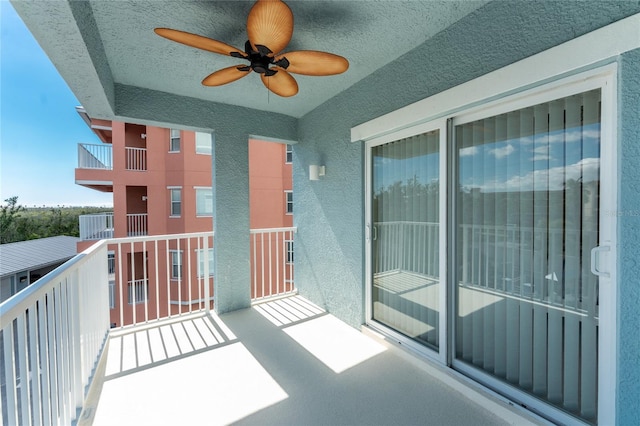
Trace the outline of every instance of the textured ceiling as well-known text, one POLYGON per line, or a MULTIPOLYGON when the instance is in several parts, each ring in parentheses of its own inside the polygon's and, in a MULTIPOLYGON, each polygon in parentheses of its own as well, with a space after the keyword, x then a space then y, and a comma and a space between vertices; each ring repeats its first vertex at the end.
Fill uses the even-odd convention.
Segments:
POLYGON ((178 99, 194 99, 205 103, 226 104, 278 113, 299 118, 380 68, 419 45, 487 2, 462 0, 430 1, 286 1, 294 14, 294 34, 286 51, 306 49, 326 51, 346 57, 350 63, 348 72, 336 76, 318 77, 295 75, 301 90, 293 98, 282 98, 269 92, 255 73, 222 87, 206 87, 201 85, 201 80, 215 70, 243 63, 238 59, 220 55, 182 45, 157 36, 152 30, 157 27, 166 27, 194 33, 222 41, 242 49, 246 40, 246 19, 253 1, 122 0, 118 1, 34 1, 12 0, 16 9, 79 99, 92 115, 107 118, 117 115, 118 93, 125 93, 139 100, 154 94, 165 93, 178 99))
POLYGON ((242 49, 246 40, 246 18, 253 3, 244 1, 214 2, 172 0, 168 1, 91 1, 91 7, 115 83, 172 93, 212 101, 277 112, 296 117, 300 117, 385 64, 390 62, 485 3, 476 1, 287 1, 294 15, 294 33, 287 50, 305 49, 326 51, 342 55, 350 61, 350 69, 342 75, 325 77, 295 76, 301 91, 292 98, 281 98, 267 91, 256 73, 223 87, 203 87, 200 80, 215 70, 242 63, 239 59, 219 55, 178 44, 157 36, 152 30, 156 27, 167 27, 195 33, 222 41, 242 49))

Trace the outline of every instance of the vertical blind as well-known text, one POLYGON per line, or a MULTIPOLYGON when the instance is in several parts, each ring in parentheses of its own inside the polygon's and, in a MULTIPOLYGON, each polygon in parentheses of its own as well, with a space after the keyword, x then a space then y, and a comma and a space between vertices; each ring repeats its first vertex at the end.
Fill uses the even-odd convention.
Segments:
POLYGON ((455 161, 457 165, 456 214, 456 300, 455 357, 585 420, 594 422, 597 418, 598 280, 590 271, 590 250, 598 245, 600 142, 600 90, 595 90, 491 117, 455 126, 455 161))
POLYGON ((373 227, 372 261, 373 269, 372 308, 374 319, 412 338, 435 348, 439 343, 439 288, 439 131, 434 131, 377 146, 372 149, 373 173, 372 179, 373 191, 372 199, 373 227))

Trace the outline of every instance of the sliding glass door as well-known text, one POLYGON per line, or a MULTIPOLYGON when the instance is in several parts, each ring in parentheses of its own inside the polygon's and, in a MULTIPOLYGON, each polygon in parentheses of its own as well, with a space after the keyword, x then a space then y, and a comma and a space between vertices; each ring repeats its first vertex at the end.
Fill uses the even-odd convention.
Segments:
POLYGON ((599 372, 613 360, 605 342, 612 342, 612 281, 604 270, 612 271, 615 260, 606 247, 615 236, 615 216, 602 214, 601 205, 615 205, 615 158, 610 118, 612 97, 609 80, 595 78, 546 90, 459 112, 456 116, 402 130, 370 142, 367 150, 368 174, 368 322, 406 343, 435 350, 438 360, 562 424, 578 419, 596 424, 603 395, 598 393, 599 382, 604 387, 611 379, 599 372))
POLYGON ((371 153, 373 167, 371 208, 372 216, 372 319, 432 348, 437 348, 439 344, 440 309, 439 302, 440 264, 440 132, 436 130, 373 147, 371 153))
POLYGON ((455 358, 586 420, 595 421, 597 413, 598 279, 590 270, 590 252, 598 246, 600 183, 600 89, 587 92, 467 122, 457 121, 454 129, 457 178, 455 201, 456 279, 455 358))

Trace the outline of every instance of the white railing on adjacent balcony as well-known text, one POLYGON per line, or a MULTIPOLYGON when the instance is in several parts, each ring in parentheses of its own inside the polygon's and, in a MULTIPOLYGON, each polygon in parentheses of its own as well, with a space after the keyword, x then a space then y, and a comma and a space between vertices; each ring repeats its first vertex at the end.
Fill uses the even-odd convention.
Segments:
POLYGON ((147 171, 147 152, 146 148, 126 147, 126 169, 136 171, 147 171))
POLYGON ((113 212, 109 212, 107 213, 100 213, 84 215, 79 216, 79 233, 81 240, 96 240, 113 238, 114 234, 113 212))
POLYGON ((254 302, 269 298, 290 294, 295 292, 293 263, 294 259, 294 234, 298 229, 294 227, 281 228, 250 229, 251 281, 251 297, 254 302))
POLYGON ((0 323, 2 327, 0 338, 0 376, 3 380, 2 387, 2 423, 7 425, 48 424, 72 424, 76 420, 85 399, 85 392, 93 374, 109 331, 108 287, 100 284, 107 281, 107 246, 99 243, 78 255, 0 305, 0 323))
POLYGON ((105 144, 78 144, 78 168, 83 169, 100 169, 111 170, 113 169, 112 154, 112 146, 105 144))
POLYGON ((127 235, 132 237, 135 236, 146 236, 148 233, 147 223, 148 215, 149 214, 144 213, 140 214, 127 214, 127 235))

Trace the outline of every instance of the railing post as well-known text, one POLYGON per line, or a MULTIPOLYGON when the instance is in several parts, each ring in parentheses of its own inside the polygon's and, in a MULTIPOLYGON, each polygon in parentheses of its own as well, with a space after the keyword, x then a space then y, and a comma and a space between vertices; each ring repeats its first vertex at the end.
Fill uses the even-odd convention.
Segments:
POLYGON ((203 237, 203 254, 201 255, 203 262, 203 274, 204 290, 205 308, 204 308, 207 313, 210 311, 210 303, 209 299, 210 297, 209 284, 210 280, 209 273, 209 263, 208 250, 209 246, 208 241, 208 236, 203 237))

